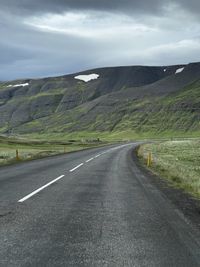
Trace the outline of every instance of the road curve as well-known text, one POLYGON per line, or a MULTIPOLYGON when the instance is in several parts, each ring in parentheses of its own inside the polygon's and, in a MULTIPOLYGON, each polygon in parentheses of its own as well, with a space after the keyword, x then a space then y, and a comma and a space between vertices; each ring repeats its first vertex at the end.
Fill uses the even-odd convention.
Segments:
POLYGON ((117 266, 180 267, 186 267, 200 266, 200 234, 159 190, 153 186, 148 178, 135 164, 131 153, 136 144, 126 144, 88 150, 34 161, 0 169, 0 266, 117 266))

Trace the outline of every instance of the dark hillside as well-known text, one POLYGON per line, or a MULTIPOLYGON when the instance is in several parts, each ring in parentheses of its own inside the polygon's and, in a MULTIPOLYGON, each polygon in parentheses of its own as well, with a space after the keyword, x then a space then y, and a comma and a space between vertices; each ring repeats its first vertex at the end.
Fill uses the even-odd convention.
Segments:
POLYGON ((183 92, 189 91, 191 96, 198 96, 199 91, 199 83, 194 81, 200 79, 200 62, 187 65, 183 65, 162 67, 146 67, 140 66, 126 67, 104 68, 85 71, 85 72, 58 77, 33 80, 26 80, 14 81, 0 84, 0 125, 1 133, 46 133, 69 133, 75 131, 85 131, 89 132, 104 131, 123 131, 130 130, 138 133, 147 132, 151 132, 174 131, 178 130, 185 131, 197 131, 199 126, 198 121, 198 109, 194 109, 197 105, 195 98, 188 98, 183 100, 183 92), (86 82, 73 78, 78 75, 88 75, 94 73, 99 75, 98 79, 86 82), (180 120, 186 121, 187 118, 187 122, 181 124, 180 120), (181 113, 174 111, 174 109, 179 111, 181 106, 181 113), (187 106, 187 110, 183 111, 183 107, 187 106))

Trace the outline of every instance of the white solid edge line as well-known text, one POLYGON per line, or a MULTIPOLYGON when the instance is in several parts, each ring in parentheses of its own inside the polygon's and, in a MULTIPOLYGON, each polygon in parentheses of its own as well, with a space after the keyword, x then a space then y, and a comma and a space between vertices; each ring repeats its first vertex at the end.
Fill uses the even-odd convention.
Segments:
POLYGON ((95 158, 91 158, 87 160, 86 163, 87 163, 93 160, 95 158))
POLYGON ((72 172, 74 171, 83 165, 83 163, 80 164, 69 171, 72 172))
POLYGON ((57 181, 63 178, 65 175, 62 175, 60 176, 47 184, 34 191, 18 201, 18 202, 22 203, 23 202, 30 198, 44 189, 57 181))

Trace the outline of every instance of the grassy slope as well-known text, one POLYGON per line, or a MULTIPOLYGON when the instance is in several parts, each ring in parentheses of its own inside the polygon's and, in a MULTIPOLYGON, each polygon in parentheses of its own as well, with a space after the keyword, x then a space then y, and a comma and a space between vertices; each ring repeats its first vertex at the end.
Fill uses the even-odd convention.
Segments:
POLYGON ((131 110, 131 106, 128 107, 129 111, 124 117, 115 129, 121 129, 125 128, 134 129, 135 133, 146 133, 146 137, 151 137, 156 135, 161 137, 188 136, 198 137, 200 133, 200 89, 200 81, 198 81, 183 89, 181 92, 167 96, 168 97, 160 98, 147 99, 138 102, 139 108, 134 112, 133 108, 137 107, 134 102, 132 105, 132 113, 131 110))
MULTIPOLYGON (((51 115, 46 117, 34 119, 32 121, 16 126, 16 132, 36 138, 49 139, 57 139, 61 140, 68 139, 94 138, 98 137, 104 140, 125 140, 149 138, 190 137, 199 137, 200 131, 200 81, 197 81, 179 92, 165 97, 147 97, 139 100, 119 99, 111 107, 108 111, 104 107, 102 102, 102 107, 97 106, 96 109, 90 109, 90 105, 86 103, 75 108, 64 112, 57 112, 56 105, 52 108, 51 115)), ((29 105, 37 98, 45 98, 51 96, 61 98, 63 94, 63 89, 57 89, 46 92, 37 94, 24 99, 22 95, 19 99, 28 101, 29 105)), ((5 124, 5 126, 0 129, 0 133, 4 133, 9 124, 5 124)))
POLYGON ((64 113, 58 113, 51 115, 46 123, 46 119, 39 119, 22 126, 30 130, 34 128, 38 128, 40 134, 34 133, 33 137, 42 136, 46 137, 46 132, 49 131, 48 138, 54 137, 61 139, 65 137, 77 139, 87 137, 98 137, 107 140, 125 140, 151 138, 188 137, 199 137, 200 133, 200 80, 183 89, 181 92, 161 98, 148 98, 132 101, 122 101, 116 104, 117 108, 115 108, 109 112, 101 113, 96 116, 90 123, 86 116, 86 119, 82 128, 73 131, 72 128, 82 124, 83 117, 90 113, 84 105, 64 113))
POLYGON ((165 178, 173 185, 186 191, 199 198, 200 198, 200 163, 199 165, 200 157, 200 140, 198 139, 196 140, 187 140, 171 141, 148 144, 142 145, 138 151, 138 155, 145 160, 145 164, 146 162, 148 153, 152 151, 153 159, 153 163, 151 169, 158 174, 165 178))

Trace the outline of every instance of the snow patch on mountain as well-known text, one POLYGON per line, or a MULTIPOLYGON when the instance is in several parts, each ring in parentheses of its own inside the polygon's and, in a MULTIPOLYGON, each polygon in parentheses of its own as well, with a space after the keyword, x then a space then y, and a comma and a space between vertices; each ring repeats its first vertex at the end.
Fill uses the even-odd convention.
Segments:
POLYGON ((90 74, 88 75, 80 75, 73 77, 76 79, 81 80, 85 82, 88 82, 92 80, 98 79, 100 75, 96 74, 90 74))
POLYGON ((24 87, 29 85, 29 83, 23 83, 23 84, 9 85, 6 87, 24 87))
POLYGON ((175 73, 176 74, 181 73, 184 69, 184 67, 177 69, 175 73))

